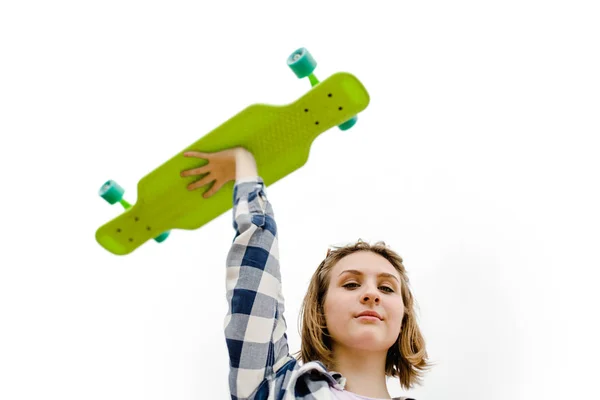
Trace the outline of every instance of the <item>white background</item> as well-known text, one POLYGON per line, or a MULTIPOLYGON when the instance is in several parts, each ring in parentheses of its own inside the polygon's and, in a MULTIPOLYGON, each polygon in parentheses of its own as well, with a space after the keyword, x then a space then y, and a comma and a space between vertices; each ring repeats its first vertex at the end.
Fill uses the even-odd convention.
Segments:
POLYGON ((224 261, 234 232, 228 212, 197 231, 175 231, 163 245, 150 242, 124 258, 107 253, 94 240, 95 229, 122 211, 96 195, 102 183, 113 178, 126 188, 126 199, 135 203, 138 179, 251 103, 287 104, 310 89, 308 81, 299 81, 284 63, 297 47, 307 47, 319 63, 315 73, 321 80, 338 71, 352 72, 365 84, 372 101, 353 129, 343 132, 335 128, 316 139, 307 165, 266 190, 277 217, 290 350, 299 350, 297 316, 309 279, 331 244, 383 240, 403 256, 419 306, 420 321, 434 367, 421 386, 407 392, 390 379, 389 391, 422 399, 547 399, 594 397, 599 366, 598 289, 599 206, 600 15, 594 1, 322 2, 117 1, 3 2, 0 8, 0 140, 2 185, 0 275, 0 399, 226 399, 228 362, 222 324, 226 311, 224 261))

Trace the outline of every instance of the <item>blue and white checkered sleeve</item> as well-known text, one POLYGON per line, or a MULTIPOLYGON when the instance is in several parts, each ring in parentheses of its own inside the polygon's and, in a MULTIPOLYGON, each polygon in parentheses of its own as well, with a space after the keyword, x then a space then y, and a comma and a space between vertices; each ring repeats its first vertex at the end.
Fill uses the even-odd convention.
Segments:
POLYGON ((225 322, 225 334, 230 360, 230 369, 229 382, 232 399, 246 399, 264 382, 274 379, 275 372, 290 359, 286 332, 286 323, 283 315, 284 309, 279 261, 277 231, 272 208, 266 197, 264 181, 259 177, 236 182, 234 189, 233 224, 236 234, 227 258, 226 288, 229 307, 225 322))

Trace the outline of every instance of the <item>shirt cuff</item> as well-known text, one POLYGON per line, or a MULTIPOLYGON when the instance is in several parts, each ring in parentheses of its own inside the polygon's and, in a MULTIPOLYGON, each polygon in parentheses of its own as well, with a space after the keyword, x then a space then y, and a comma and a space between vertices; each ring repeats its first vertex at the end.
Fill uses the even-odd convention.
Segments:
POLYGON ((236 186, 237 184, 246 183, 259 182, 260 178, 257 176, 252 176, 254 177, 249 177, 243 178, 236 180, 236 186))

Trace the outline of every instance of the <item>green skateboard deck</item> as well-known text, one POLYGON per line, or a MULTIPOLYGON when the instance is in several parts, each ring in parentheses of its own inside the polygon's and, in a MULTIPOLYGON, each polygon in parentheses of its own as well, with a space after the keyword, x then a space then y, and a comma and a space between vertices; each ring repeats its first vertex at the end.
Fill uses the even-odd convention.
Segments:
POLYGON ((255 104, 248 107, 177 154, 141 179, 138 183, 137 202, 132 206, 120 199, 126 210, 118 216, 96 230, 96 240, 105 249, 117 255, 127 255, 149 240, 168 233, 172 229, 192 230, 199 228, 232 208, 234 182, 229 182, 210 198, 206 199, 201 196, 211 185, 190 192, 186 187, 200 177, 181 178, 180 172, 205 165, 208 161, 182 156, 185 151, 215 152, 238 146, 244 147, 254 155, 258 170, 266 185, 271 185, 306 164, 312 143, 317 136, 333 127, 338 126, 364 110, 369 102, 369 96, 364 86, 356 77, 341 71, 320 82, 311 80, 314 87, 293 103, 286 105, 255 104))

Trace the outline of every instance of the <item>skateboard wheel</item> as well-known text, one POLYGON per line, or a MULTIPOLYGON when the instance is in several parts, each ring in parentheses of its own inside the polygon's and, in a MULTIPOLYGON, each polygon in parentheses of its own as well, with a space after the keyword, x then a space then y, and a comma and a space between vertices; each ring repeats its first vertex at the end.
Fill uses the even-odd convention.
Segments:
POLYGON ((288 57, 287 63, 288 65, 296 75, 300 79, 308 76, 312 74, 315 69, 317 65, 316 61, 308 51, 304 48, 299 48, 288 57))
POLYGON ((339 125, 338 126, 340 130, 344 131, 349 129, 355 125, 357 121, 357 116, 355 116, 350 119, 339 125))
POLYGON ((171 231, 167 231, 160 234, 160 235, 154 238, 154 240, 158 243, 160 243, 164 241, 169 236, 170 232, 171 231))
POLYGON ((103 198, 110 204, 114 204, 122 199, 124 191, 124 189, 120 186, 113 180, 109 180, 103 185, 99 191, 99 195, 103 198))

